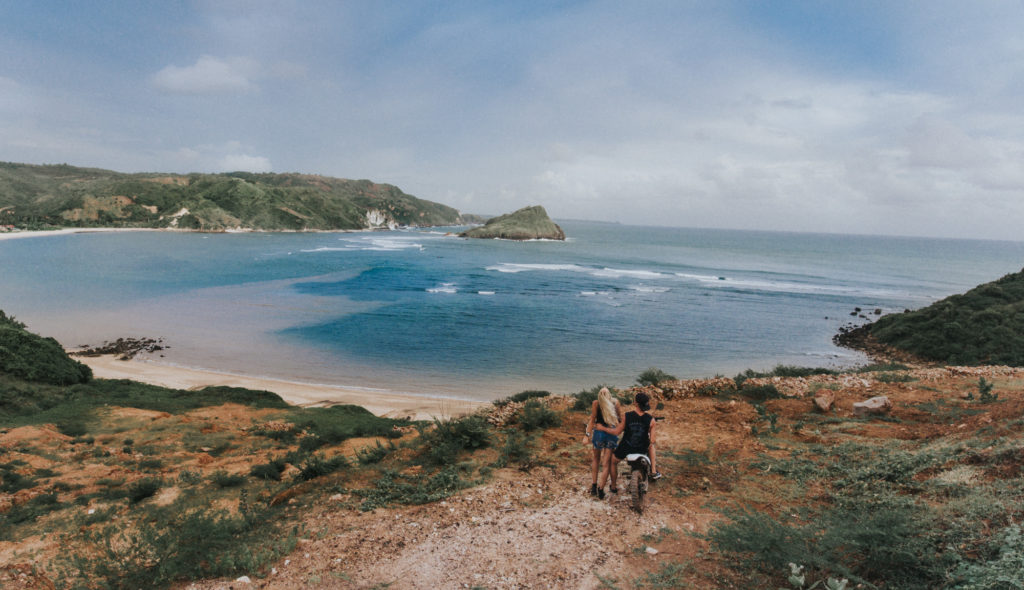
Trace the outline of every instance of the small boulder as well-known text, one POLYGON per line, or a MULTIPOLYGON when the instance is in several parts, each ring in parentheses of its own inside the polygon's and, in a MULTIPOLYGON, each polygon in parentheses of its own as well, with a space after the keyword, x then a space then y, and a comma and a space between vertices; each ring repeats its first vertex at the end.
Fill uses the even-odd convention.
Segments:
POLYGON ((857 402, 853 404, 854 414, 859 417, 870 415, 880 415, 888 413, 892 407, 892 403, 887 396, 877 396, 861 402, 857 402))
POLYGON ((817 393, 814 398, 815 407, 820 411, 824 413, 830 412, 836 401, 836 396, 834 391, 828 390, 824 390, 817 393))

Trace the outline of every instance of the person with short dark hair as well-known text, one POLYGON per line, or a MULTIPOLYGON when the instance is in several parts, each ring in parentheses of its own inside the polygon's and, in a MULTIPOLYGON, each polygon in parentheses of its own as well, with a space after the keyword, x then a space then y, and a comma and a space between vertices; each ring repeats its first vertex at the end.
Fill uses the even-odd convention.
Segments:
MULTIPOLYGON (((635 397, 635 403, 636 409, 626 413, 624 419, 614 429, 595 424, 595 428, 616 436, 623 435, 613 454, 615 460, 611 472, 613 490, 617 488, 618 463, 630 454, 637 453, 647 454, 651 461, 651 479, 659 479, 662 475, 656 470, 655 441, 655 430, 656 422, 653 415, 649 413, 650 407, 650 398, 645 392, 638 392, 635 397)), ((602 490, 607 472, 602 473, 598 486, 602 490)))

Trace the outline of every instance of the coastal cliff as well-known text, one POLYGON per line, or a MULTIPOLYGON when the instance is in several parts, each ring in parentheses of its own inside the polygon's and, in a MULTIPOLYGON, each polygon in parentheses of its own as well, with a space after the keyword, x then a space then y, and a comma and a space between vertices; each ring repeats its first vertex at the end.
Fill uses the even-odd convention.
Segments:
POLYGON ((536 239, 565 240, 565 234, 561 227, 554 223, 542 206, 529 206, 513 212, 490 219, 483 226, 474 228, 460 233, 460 237, 491 239, 526 240, 536 239))
POLYGON ((106 170, 60 165, 42 166, 0 162, 0 226, 35 228, 53 226, 78 227, 175 228, 205 231, 245 230, 321 230, 393 228, 399 226, 432 226, 465 223, 456 209, 409 195, 393 185, 307 174, 287 173, 162 174, 158 173, 127 174, 106 170))

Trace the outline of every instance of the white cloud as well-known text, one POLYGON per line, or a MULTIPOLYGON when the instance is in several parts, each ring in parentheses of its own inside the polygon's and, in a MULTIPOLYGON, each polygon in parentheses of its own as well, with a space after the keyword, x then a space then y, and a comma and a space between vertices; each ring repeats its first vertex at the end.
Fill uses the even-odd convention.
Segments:
POLYGON ((168 65, 152 76, 152 83, 158 88, 172 93, 187 94, 226 94, 252 91, 256 86, 253 80, 259 73, 259 66, 255 61, 243 58, 234 58, 224 59, 203 55, 191 66, 180 67, 173 65, 168 65))
POLYGON ((271 161, 267 158, 262 156, 256 156, 245 154, 230 154, 221 159, 219 165, 220 171, 227 172, 237 171, 258 172, 268 172, 272 171, 271 161))
POLYGON ((166 155, 164 169, 171 171, 209 172, 213 173, 242 171, 251 172, 269 172, 273 170, 271 161, 268 157, 251 154, 252 146, 244 146, 241 142, 232 140, 219 144, 203 145, 180 148, 166 155))

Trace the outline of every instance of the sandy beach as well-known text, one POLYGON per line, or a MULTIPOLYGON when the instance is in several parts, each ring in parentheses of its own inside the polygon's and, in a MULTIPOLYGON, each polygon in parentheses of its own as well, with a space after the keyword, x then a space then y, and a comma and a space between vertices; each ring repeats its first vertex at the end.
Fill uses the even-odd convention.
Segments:
POLYGON ((488 404, 484 402, 445 398, 416 396, 315 384, 310 384, 263 378, 228 374, 163 365, 150 362, 133 360, 127 361, 119 360, 114 354, 96 357, 74 357, 92 369, 95 377, 107 379, 128 379, 144 383, 177 389, 199 389, 209 386, 228 386, 269 391, 277 394, 288 403, 304 407, 349 404, 359 405, 379 416, 425 420, 458 416, 470 413, 488 404))
POLYGON ((64 228, 55 230, 36 230, 16 231, 0 232, 0 240, 18 239, 25 238, 53 236, 81 233, 95 233, 126 232, 159 231, 169 231, 167 230, 152 228, 64 228))

